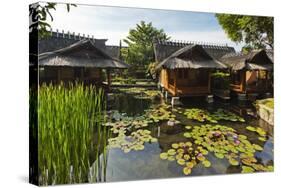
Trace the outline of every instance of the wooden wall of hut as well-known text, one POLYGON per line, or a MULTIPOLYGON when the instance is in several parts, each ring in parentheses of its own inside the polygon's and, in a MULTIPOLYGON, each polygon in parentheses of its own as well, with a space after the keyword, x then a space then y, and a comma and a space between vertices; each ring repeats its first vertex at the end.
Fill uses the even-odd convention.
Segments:
POLYGON ((206 69, 176 69, 172 70, 168 69, 162 69, 160 73, 159 82, 160 80, 160 85, 163 87, 168 91, 174 96, 202 96, 206 95, 210 93, 210 77, 211 73, 210 70, 206 69))
POLYGON ((249 71, 245 70, 242 70, 238 71, 232 71, 231 74, 231 82, 230 86, 231 90, 237 93, 245 93, 243 94, 252 93, 262 93, 271 92, 272 90, 272 79, 270 73, 270 72, 263 70, 257 70, 249 71))
POLYGON ((76 67, 55 67, 49 66, 51 67, 40 67, 39 78, 39 82, 40 84, 45 83, 50 83, 57 84, 61 82, 67 83, 72 82, 79 81, 77 82, 82 82, 87 85, 90 84, 94 84, 101 83, 102 81, 102 73, 101 69, 92 68, 76 67))

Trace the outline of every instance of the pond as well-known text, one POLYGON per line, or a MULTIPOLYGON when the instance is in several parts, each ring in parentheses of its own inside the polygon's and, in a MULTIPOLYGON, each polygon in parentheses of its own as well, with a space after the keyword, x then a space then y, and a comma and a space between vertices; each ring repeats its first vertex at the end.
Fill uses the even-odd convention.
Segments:
POLYGON ((255 117, 254 107, 250 104, 239 104, 235 101, 224 103, 217 101, 212 104, 208 104, 202 99, 186 98, 181 106, 174 107, 168 106, 169 102, 162 99, 152 100, 148 98, 136 97, 136 94, 120 93, 115 93, 108 102, 109 119, 113 122, 108 124, 112 131, 107 148, 107 161, 103 177, 103 181, 107 182, 162 178, 223 174, 273 171, 273 127, 257 117, 255 117), (129 125, 135 118, 139 121, 133 123, 135 127, 129 125), (199 119, 195 119, 198 115, 199 119))

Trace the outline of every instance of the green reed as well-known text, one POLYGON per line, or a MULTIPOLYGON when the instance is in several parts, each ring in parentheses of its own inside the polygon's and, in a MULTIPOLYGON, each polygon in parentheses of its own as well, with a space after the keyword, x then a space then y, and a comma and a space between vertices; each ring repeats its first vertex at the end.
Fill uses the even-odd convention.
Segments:
POLYGON ((77 83, 66 86, 62 84, 57 86, 49 85, 42 85, 39 89, 38 119, 39 125, 38 131, 39 171, 39 183, 45 185, 54 184, 75 183, 93 181, 103 181, 97 177, 101 173, 105 172, 105 166, 101 165, 95 168, 95 173, 90 173, 93 163, 101 164, 100 158, 101 153, 103 157, 103 164, 106 164, 106 139, 108 133, 102 125, 104 120, 105 102, 104 93, 102 89, 98 89, 92 86, 85 86, 77 83), (89 180, 89 172, 91 177, 89 180))

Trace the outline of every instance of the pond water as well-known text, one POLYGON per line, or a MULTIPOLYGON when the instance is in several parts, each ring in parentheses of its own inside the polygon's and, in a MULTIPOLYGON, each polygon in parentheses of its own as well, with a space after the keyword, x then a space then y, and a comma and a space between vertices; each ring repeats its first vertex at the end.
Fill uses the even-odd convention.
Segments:
MULTIPOLYGON (((239 165, 231 165, 226 158, 221 159, 216 157, 213 152, 209 152, 205 157, 212 164, 207 169, 203 164, 199 163, 193 167, 191 172, 188 176, 183 173, 183 166, 179 165, 176 160, 172 161, 164 160, 159 157, 161 153, 166 152, 170 149, 173 143, 185 142, 189 141, 193 142, 193 140, 185 137, 184 134, 187 131, 184 126, 188 125, 192 127, 197 126, 201 126, 207 124, 206 122, 199 122, 195 120, 188 119, 187 116, 175 109, 183 109, 198 108, 203 109, 209 112, 214 112, 218 109, 225 109, 229 111, 234 112, 244 118, 246 122, 235 122, 222 120, 217 123, 212 125, 218 124, 235 129, 238 134, 246 135, 249 142, 259 145, 262 149, 254 152, 254 158, 258 161, 255 163, 267 166, 273 166, 273 127, 255 116, 254 107, 250 104, 239 104, 234 101, 227 103, 223 103, 216 100, 214 104, 208 104, 202 99, 186 98, 180 107, 168 108, 175 116, 175 120, 180 122, 171 126, 167 120, 151 123, 146 127, 143 128, 151 131, 151 136, 158 139, 156 142, 145 142, 143 150, 131 150, 125 153, 121 148, 107 147, 107 157, 106 170, 103 178, 105 182, 136 180, 146 179, 165 178, 193 176, 209 175, 222 174, 241 173, 242 169, 242 164, 239 160, 239 165), (265 140, 262 141, 258 139, 259 135, 255 132, 250 131, 245 128, 249 125, 256 128, 259 127, 267 133, 264 136, 265 140)), ((153 108, 165 101, 163 99, 154 101, 149 99, 136 98, 130 94, 114 94, 113 99, 108 102, 108 111, 117 111, 121 114, 130 117, 139 117, 147 113, 148 109, 153 108)), ((113 133, 111 139, 118 135, 113 133)), ((129 130, 126 134, 127 136, 130 132, 129 130)))

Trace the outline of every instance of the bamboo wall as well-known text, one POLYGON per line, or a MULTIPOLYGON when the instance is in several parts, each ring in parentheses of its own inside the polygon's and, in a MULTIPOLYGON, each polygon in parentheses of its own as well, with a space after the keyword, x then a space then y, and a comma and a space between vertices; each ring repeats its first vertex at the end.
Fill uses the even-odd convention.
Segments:
POLYGON ((210 72, 209 70, 205 70, 183 69, 176 69, 174 70, 162 69, 160 75, 160 85, 166 89, 171 94, 174 96, 202 96, 206 95, 210 93, 210 72), (195 72, 198 71, 200 72, 195 72))
POLYGON ((260 71, 248 71, 242 70, 238 72, 239 78, 240 76, 240 81, 239 83, 235 83, 235 80, 232 78, 230 86, 231 90, 237 93, 245 93, 243 94, 252 93, 261 93, 270 92, 272 89, 270 82, 271 82, 270 78, 268 76, 268 72, 263 70, 264 78, 262 78, 258 75, 261 74, 260 71))
POLYGON ((63 67, 46 67, 42 68, 41 66, 39 74, 39 79, 40 83, 51 83, 51 82, 55 84, 62 82, 60 81, 67 83, 67 82, 71 82, 80 81, 85 83, 86 84, 90 84, 96 82, 102 81, 102 73, 101 69, 89 68, 83 68, 63 67))

